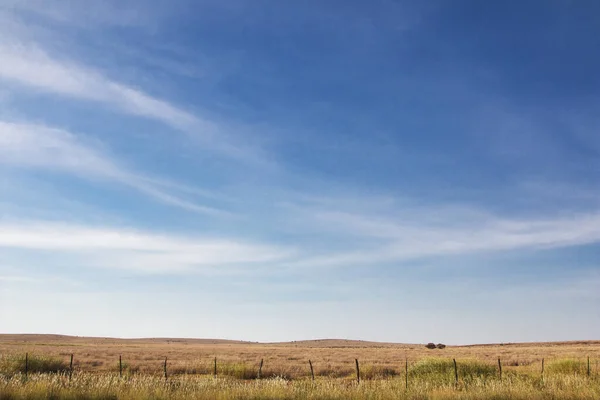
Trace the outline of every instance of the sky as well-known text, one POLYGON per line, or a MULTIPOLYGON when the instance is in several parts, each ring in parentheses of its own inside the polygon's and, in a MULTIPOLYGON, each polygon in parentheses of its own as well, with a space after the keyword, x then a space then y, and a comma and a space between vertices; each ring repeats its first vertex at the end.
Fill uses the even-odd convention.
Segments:
POLYGON ((529 0, 515 2, 448 0, 409 1, 141 0, 0 0, 0 332, 123 337, 183 337, 273 341, 337 338, 414 343, 440 342, 451 344, 600 339, 600 21, 599 1, 529 0))

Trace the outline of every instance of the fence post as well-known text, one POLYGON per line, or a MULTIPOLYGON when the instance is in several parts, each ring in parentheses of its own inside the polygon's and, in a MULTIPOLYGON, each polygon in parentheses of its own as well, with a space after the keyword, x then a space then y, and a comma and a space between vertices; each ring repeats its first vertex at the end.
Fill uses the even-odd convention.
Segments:
POLYGON ((26 353, 25 362, 25 377, 27 380, 28 374, 28 353, 26 353))
POLYGON ((215 357, 214 360, 214 378, 217 378, 217 357, 215 357))
POLYGON ((502 381, 502 366, 500 356, 498 359, 499 375, 500 380, 502 381))
POLYGON ((545 361, 543 357, 542 359, 541 374, 542 383, 544 380, 544 361, 545 361))
POLYGON ((316 380, 315 379, 313 367, 311 360, 310 359, 308 360, 309 364, 311 373, 312 381, 316 380))
POLYGON ((405 389, 408 389, 408 360, 406 357, 405 362, 405 389))
POLYGON ((164 366, 164 374, 165 380, 166 382, 168 378, 167 371, 167 357, 165 357, 164 366))
POLYGON ((454 368, 455 376, 455 382, 457 386, 458 384, 458 373, 456 359, 453 359, 454 368))
POLYGON ((258 372, 258 379, 261 379, 262 373, 263 361, 265 360, 261 359, 258 372))
POLYGON ((122 357, 123 356, 119 355, 119 377, 122 378, 122 357))
POLYGON ((590 358, 588 355, 587 360, 587 373, 588 379, 591 375, 590 364, 590 358))
POLYGON ((356 369, 357 379, 357 383, 360 384, 360 372, 359 363, 358 359, 355 359, 356 369))
POLYGON ((73 356, 74 358, 73 352, 70 357, 70 361, 69 376, 69 380, 71 380, 73 371, 73 356))

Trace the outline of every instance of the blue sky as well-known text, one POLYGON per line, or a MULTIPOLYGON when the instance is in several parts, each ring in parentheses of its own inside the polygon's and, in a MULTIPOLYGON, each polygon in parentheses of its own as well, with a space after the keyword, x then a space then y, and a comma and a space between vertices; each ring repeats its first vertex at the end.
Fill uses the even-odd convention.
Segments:
POLYGON ((154 1, 0 0, 0 331, 129 337, 212 337, 262 341, 294 340, 330 337, 405 342, 480 343, 518 341, 597 339, 600 334, 600 191, 600 55, 600 2, 528 1, 519 2, 427 1, 154 1))

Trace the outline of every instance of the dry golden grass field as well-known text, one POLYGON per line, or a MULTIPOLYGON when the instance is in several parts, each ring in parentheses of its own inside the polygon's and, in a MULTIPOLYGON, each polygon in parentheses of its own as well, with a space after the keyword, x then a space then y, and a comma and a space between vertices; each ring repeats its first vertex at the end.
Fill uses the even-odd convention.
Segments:
POLYGON ((496 365, 499 356, 505 369, 540 369, 542 358, 548 363, 558 359, 585 360, 590 356, 592 372, 598 372, 600 357, 600 341, 586 341, 551 343, 532 343, 449 346, 444 349, 429 350, 422 344, 401 344, 340 340, 320 340, 280 343, 257 343, 202 339, 122 339, 77 337, 54 335, 0 335, 0 354, 19 354, 30 353, 61 358, 68 362, 70 354, 74 354, 74 370, 91 372, 115 371, 118 367, 119 355, 130 372, 163 374, 164 358, 168 357, 168 369, 170 374, 213 374, 215 356, 220 371, 231 374, 233 369, 245 368, 244 376, 255 374, 261 359, 264 359, 263 376, 279 376, 292 379, 311 375, 307 360, 312 360, 316 376, 342 377, 355 375, 355 359, 359 360, 365 374, 404 375, 406 358, 412 364, 424 358, 444 358, 462 360, 477 360, 496 365))
POLYGON ((428 349, 422 344, 400 344, 339 340, 321 340, 285 343, 256 343, 193 339, 132 339, 86 338, 51 335, 0 335, 0 400, 33 399, 213 399, 487 399, 573 399, 600 399, 600 341, 449 346, 444 349, 428 349), (356 380, 355 358, 360 362, 360 383, 356 380), (314 364, 315 380, 311 377, 308 359, 314 364), (28 372, 24 371, 25 354, 28 355, 28 372), (263 363, 261 379, 257 379, 261 359, 263 363), (213 377, 215 357, 217 361, 217 378, 213 377), (122 359, 123 373, 119 374, 119 355, 122 359), (74 357, 73 369, 68 365, 72 353, 74 357), (165 356, 167 360, 167 380, 164 375, 165 356), (502 376, 498 365, 498 357, 502 364, 502 376))

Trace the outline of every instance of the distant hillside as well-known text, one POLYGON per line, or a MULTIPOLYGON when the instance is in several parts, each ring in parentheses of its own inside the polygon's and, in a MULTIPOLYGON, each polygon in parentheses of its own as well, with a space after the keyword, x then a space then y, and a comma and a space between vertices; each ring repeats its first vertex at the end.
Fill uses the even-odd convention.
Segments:
POLYGON ((99 343, 108 344, 112 343, 135 344, 160 344, 164 343, 201 344, 252 344, 253 342, 219 339, 172 338, 126 338, 128 339, 105 337, 92 337, 46 334, 0 334, 0 341, 7 341, 29 343, 56 343, 65 342, 74 343, 78 342, 87 343, 99 343))
MULTIPOLYGON (((282 342, 255 342, 235 340, 194 338, 131 338, 127 339, 106 337, 88 337, 50 334, 0 334, 0 342, 7 342, 27 344, 54 344, 58 345, 62 343, 77 344, 120 344, 124 345, 133 344, 151 344, 155 345, 163 344, 198 345, 236 345, 290 347, 321 348, 421 348, 426 342, 418 344, 382 342, 342 339, 322 339, 282 342)), ((564 346, 575 346, 600 345, 600 340, 577 341, 545 342, 503 343, 475 344, 451 346, 455 348, 508 346, 517 347, 526 347, 537 346, 541 347, 564 346)))

